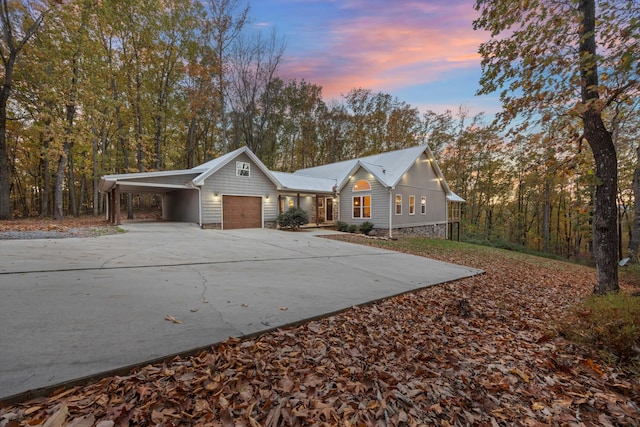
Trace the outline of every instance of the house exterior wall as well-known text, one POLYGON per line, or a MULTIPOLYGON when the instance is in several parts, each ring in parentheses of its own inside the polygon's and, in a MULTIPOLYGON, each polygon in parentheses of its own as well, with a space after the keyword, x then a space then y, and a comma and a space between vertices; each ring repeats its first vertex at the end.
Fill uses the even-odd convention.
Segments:
POLYGON ((339 210, 339 220, 345 222, 352 224, 360 224, 364 222, 370 222, 374 224, 376 228, 388 228, 389 222, 389 193, 386 187, 381 184, 369 172, 361 167, 348 181, 343 187, 340 193, 339 210), (371 194, 371 218, 353 218, 353 196, 362 196, 371 194), (353 191, 353 187, 356 182, 363 179, 367 180, 371 187, 371 191, 353 191))
POLYGON ((199 195, 196 189, 190 190, 178 190, 170 192, 164 195, 162 199, 162 211, 164 220, 173 221, 199 223, 199 212, 198 208, 199 202, 199 195))
POLYGON ((340 195, 340 220, 349 223, 360 224, 366 221, 372 222, 375 228, 372 234, 384 235, 389 233, 389 209, 391 209, 391 222, 394 235, 403 234, 421 235, 432 237, 444 237, 446 233, 446 194, 439 179, 432 165, 425 154, 422 154, 405 174, 396 186, 391 192, 391 203, 388 189, 381 184, 365 168, 360 168, 349 180, 342 189, 340 195), (371 194, 371 218, 353 218, 353 196, 371 194), (371 186, 371 192, 352 191, 354 184, 361 179, 367 180, 371 186), (396 195, 402 195, 402 214, 396 214, 396 195), (415 197, 415 206, 414 214, 410 214, 410 195, 415 197), (421 197, 426 197, 426 212, 422 215, 421 206, 421 197))
POLYGON ((275 227, 278 211, 278 195, 276 186, 244 152, 238 156, 206 179, 202 187, 202 226, 208 228, 220 228, 222 221, 222 205, 223 195, 240 196, 259 196, 263 198, 263 223, 265 227, 275 227), (236 161, 246 162, 250 164, 250 176, 236 176, 236 161))
POLYGON ((440 181, 426 155, 422 154, 405 174, 393 190, 392 219, 394 228, 399 227, 417 227, 425 225, 442 224, 447 222, 446 213, 446 194, 440 181), (402 215, 397 215, 395 211, 396 206, 395 201, 396 195, 402 195, 402 215), (410 199, 411 195, 415 196, 415 213, 410 215, 410 199), (426 197, 426 214, 421 214, 421 197, 426 197))

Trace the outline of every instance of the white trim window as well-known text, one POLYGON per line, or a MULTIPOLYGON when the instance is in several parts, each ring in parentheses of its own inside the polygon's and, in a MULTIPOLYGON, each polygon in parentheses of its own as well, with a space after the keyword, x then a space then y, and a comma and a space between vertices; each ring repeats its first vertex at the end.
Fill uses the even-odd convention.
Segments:
POLYGON ((415 197, 414 195, 410 195, 409 198, 409 215, 415 215, 415 197))
POLYGON ((426 214, 426 198, 427 197, 423 196, 421 198, 421 214, 424 215, 426 214))
POLYGON ((395 197, 395 214, 398 215, 402 215, 402 195, 398 194, 395 197))
POLYGON ((361 179, 356 182, 353 186, 353 190, 354 192, 365 191, 371 191, 371 187, 370 183, 366 180, 365 179, 361 179))
POLYGON ((249 177, 250 175, 250 162, 236 161, 236 176, 240 176, 249 177))
POLYGON ((352 202, 353 204, 352 214, 352 218, 356 219, 361 218, 371 218, 371 195, 359 195, 357 196, 353 196, 352 202))

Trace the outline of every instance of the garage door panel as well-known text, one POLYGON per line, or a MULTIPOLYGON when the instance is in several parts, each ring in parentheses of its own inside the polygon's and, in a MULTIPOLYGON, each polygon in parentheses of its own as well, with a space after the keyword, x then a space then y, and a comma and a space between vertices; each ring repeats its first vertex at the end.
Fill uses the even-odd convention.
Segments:
POLYGON ((236 196, 223 196, 223 229, 258 228, 262 227, 262 197, 236 196))

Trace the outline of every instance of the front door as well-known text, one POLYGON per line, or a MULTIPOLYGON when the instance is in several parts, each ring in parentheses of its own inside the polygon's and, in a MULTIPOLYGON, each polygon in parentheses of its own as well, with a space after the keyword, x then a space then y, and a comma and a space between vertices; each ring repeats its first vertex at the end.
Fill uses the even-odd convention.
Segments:
POLYGON ((332 221, 333 221, 333 199, 331 198, 326 198, 325 201, 325 217, 327 222, 332 221))

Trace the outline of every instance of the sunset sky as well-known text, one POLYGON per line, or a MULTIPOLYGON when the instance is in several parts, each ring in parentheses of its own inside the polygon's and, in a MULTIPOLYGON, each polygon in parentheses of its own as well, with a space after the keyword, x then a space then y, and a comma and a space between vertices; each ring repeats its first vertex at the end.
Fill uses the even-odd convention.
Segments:
POLYGON ((484 112, 491 116, 499 110, 497 95, 479 97, 475 96, 480 76, 479 44, 488 38, 486 33, 473 30, 472 23, 478 13, 473 9, 474 0, 254 0, 251 5, 252 26, 263 29, 275 28, 287 41, 286 60, 280 71, 284 77, 302 79, 322 86, 325 100, 338 98, 353 88, 360 87, 391 94, 423 111, 429 109, 439 112, 449 109, 456 111, 460 105, 467 107, 472 114, 484 112))

